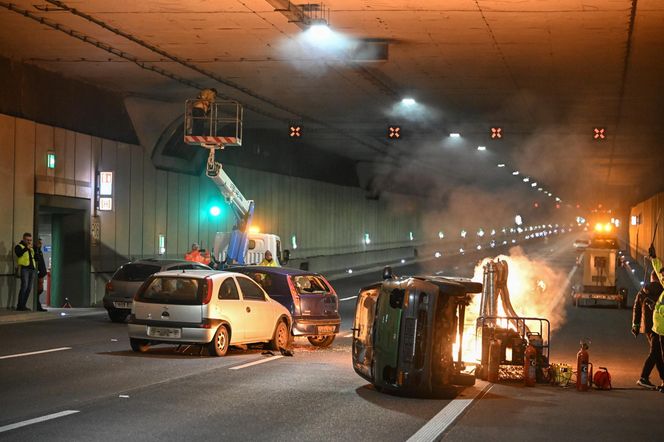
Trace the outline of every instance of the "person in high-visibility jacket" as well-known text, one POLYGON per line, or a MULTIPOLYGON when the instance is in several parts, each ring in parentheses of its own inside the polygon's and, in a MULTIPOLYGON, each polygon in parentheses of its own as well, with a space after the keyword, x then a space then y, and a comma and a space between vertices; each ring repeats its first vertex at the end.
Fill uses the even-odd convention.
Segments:
POLYGON ((209 252, 205 253, 201 251, 200 247, 197 243, 193 243, 190 252, 185 254, 185 260, 195 262, 202 263, 208 265, 211 261, 209 252))
POLYGON ((33 282, 37 267, 34 251, 32 244, 32 235, 27 232, 24 233, 21 241, 15 246, 14 251, 17 258, 18 273, 17 275, 20 279, 20 287, 18 297, 16 311, 27 311, 31 310, 25 306, 32 290, 33 282))
MULTIPOLYGON (((659 343, 662 354, 662 358, 664 358, 664 292, 662 292, 653 308, 653 325, 652 329, 654 333, 654 338, 659 339, 659 343)), ((654 271, 659 279, 660 283, 664 282, 663 275, 664 271, 661 260, 656 255, 655 248, 651 244, 649 252, 654 271)), ((664 381, 657 389, 664 394, 664 381)))
POLYGON ((271 251, 267 250, 265 253, 264 258, 259 264, 259 266, 279 267, 279 264, 273 258, 271 251))

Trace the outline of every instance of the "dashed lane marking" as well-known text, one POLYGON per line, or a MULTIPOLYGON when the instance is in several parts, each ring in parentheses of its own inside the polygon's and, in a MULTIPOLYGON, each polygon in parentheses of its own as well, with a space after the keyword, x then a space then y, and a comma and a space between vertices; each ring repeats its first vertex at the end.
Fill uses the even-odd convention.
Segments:
POLYGON ((415 434, 409 438, 407 442, 429 442, 437 440, 461 415, 474 401, 488 392, 492 388, 493 384, 488 384, 484 389, 476 391, 472 398, 454 399, 419 430, 415 434))
POLYGON ((11 424, 0 427, 0 433, 23 427, 34 424, 50 420, 55 419, 69 415, 79 413, 79 410, 65 410, 60 412, 47 415, 11 424))
POLYGON ((283 355, 277 355, 275 356, 270 356, 272 357, 262 359, 248 363, 233 367, 229 368, 231 370, 237 370, 264 363, 279 359, 283 357, 283 355))
POLYGON ((0 356, 0 359, 6 359, 15 358, 34 355, 47 353, 60 351, 69 350, 72 348, 70 347, 60 347, 62 348, 57 348, 38 351, 23 353, 10 355, 0 356))
POLYGON ((339 299, 339 301, 346 301, 354 299, 358 298, 357 297, 357 295, 349 297, 339 299))
POLYGON ((347 334, 346 334, 342 337, 346 338, 353 337, 354 335, 354 333, 349 333, 347 334))

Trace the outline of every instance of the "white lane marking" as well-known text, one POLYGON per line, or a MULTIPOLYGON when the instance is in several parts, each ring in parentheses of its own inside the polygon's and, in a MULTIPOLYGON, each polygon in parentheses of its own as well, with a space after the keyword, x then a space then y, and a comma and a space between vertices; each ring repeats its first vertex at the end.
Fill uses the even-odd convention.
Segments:
POLYGON ((437 440, 466 409, 470 405, 479 397, 487 393, 492 388, 493 384, 488 384, 483 390, 477 391, 473 397, 468 399, 454 399, 412 436, 408 440, 408 442, 428 442, 437 440))
POLYGON ((36 418, 23 421, 12 424, 7 425, 0 427, 0 433, 26 426, 58 418, 77 413, 79 413, 79 410, 66 410, 64 411, 47 415, 36 418))
POLYGON ((346 301, 351 300, 357 298, 357 295, 349 297, 346 298, 342 298, 338 300, 340 301, 346 301))
POLYGON ((60 347, 62 348, 57 348, 39 351, 25 353, 17 354, 10 355, 0 356, 0 359, 5 359, 21 357, 39 354, 54 352, 60 351, 67 350, 71 349, 71 347, 60 347))
POLYGON ((272 357, 262 359, 248 363, 242 365, 229 368, 231 370, 236 370, 268 362, 278 359, 283 357, 283 355, 277 355, 275 356, 270 356, 272 357))
POLYGON ((343 336, 345 338, 353 337, 354 335, 354 333, 350 333, 343 336))

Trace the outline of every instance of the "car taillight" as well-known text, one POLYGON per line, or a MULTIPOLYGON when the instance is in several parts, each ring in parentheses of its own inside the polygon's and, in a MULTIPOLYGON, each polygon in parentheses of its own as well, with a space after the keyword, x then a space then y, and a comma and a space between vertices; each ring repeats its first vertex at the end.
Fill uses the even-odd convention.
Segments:
POLYGON ((112 281, 108 281, 105 287, 107 292, 111 292, 114 291, 113 284, 112 286, 112 281))
POLYGON ((290 276, 288 276, 287 279, 290 292, 294 300, 299 302, 300 298, 299 294, 296 289, 290 276))
POLYGON ((203 300, 202 299, 202 304, 207 304, 211 301, 213 289, 213 283, 212 279, 206 277, 204 281, 205 281, 206 287, 203 289, 206 290, 203 300))

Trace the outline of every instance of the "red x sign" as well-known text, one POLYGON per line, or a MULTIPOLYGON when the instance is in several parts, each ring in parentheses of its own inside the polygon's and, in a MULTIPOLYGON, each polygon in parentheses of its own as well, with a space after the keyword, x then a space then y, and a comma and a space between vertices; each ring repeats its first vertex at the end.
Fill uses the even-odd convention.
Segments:
POLYGON ((601 139, 605 139, 606 137, 604 128, 594 128, 594 133, 593 138, 597 140, 601 139))
POLYGON ((296 126, 292 125, 289 127, 290 131, 289 136, 292 138, 298 138, 302 136, 302 130, 301 126, 296 126))
POLYGON ((399 139, 401 136, 401 131, 399 126, 390 126, 388 129, 388 138, 393 139, 399 139))
POLYGON ((502 128, 498 127, 492 127, 491 130, 491 138, 494 139, 501 139, 502 137, 502 128))

